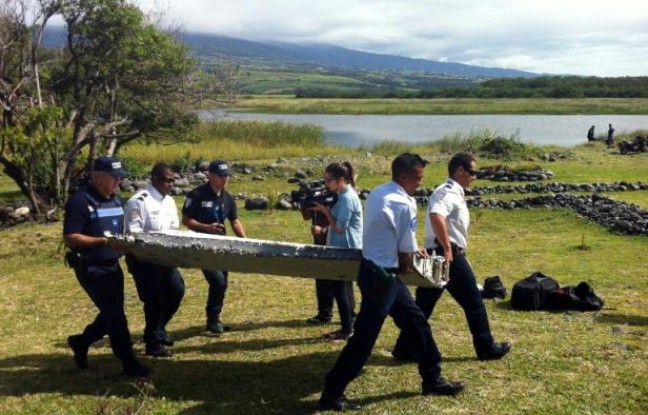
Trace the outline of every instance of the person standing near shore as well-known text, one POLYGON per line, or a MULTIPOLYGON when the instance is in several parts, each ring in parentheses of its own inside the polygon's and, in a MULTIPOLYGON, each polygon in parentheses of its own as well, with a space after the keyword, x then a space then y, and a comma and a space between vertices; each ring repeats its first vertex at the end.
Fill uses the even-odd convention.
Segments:
POLYGON ((611 124, 609 124, 609 128, 608 130, 606 144, 610 147, 614 145, 614 131, 615 131, 611 124))
POLYGON ((595 127, 593 124, 588 131, 587 136, 588 142, 596 141, 595 140, 595 127))

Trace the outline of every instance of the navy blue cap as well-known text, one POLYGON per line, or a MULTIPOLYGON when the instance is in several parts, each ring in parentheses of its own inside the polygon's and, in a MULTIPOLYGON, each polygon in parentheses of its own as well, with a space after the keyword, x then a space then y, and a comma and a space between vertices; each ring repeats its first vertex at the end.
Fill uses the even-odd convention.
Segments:
POLYGON ((93 171, 100 171, 107 172, 116 177, 123 178, 128 176, 128 174, 122 167, 121 161, 116 158, 110 157, 98 157, 94 162, 93 167, 93 171))
POLYGON ((231 174, 227 164, 224 160, 218 160, 218 159, 212 161, 209 166, 209 173, 213 173, 218 175, 221 176, 230 176, 231 174))

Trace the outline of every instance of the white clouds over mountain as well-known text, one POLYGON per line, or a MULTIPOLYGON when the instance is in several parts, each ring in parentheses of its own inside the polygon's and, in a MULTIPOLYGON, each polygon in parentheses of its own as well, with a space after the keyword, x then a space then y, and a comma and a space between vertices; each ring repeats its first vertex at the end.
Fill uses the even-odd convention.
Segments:
MULTIPOLYGON (((631 76, 648 75, 648 3, 632 0, 603 1, 594 0, 486 0, 479 2, 472 0, 337 0, 317 1, 289 0, 236 0, 165 0, 166 16, 183 24, 185 31, 202 31, 255 40, 276 40, 290 42, 313 42, 326 43, 369 52, 523 70, 539 73, 609 76, 631 76)), ((143 10, 152 10, 161 0, 139 0, 143 10)))

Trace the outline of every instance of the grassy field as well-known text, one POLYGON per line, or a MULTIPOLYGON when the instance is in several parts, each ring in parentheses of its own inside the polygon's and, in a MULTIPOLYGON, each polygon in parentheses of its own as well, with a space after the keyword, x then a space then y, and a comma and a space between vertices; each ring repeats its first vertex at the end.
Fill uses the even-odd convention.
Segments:
POLYGON ((400 114, 550 114, 554 115, 563 114, 648 114, 648 99, 643 98, 631 99, 598 98, 582 99, 551 99, 547 98, 537 99, 429 99, 311 99, 274 96, 258 96, 243 99, 236 104, 237 108, 257 112, 280 113, 370 114, 383 114, 387 115, 400 114))
MULTIPOLYGON (((219 338, 204 335, 204 309, 207 286, 199 270, 183 269, 187 290, 180 310, 168 327, 176 342, 171 360, 142 359, 156 370, 150 382, 134 382, 121 376, 118 361, 112 356, 107 339, 90 350, 90 369, 83 372, 76 370, 65 342, 67 335, 78 332, 94 317, 95 309, 62 260, 61 223, 48 224, 26 224, 0 231, 0 414, 313 414, 326 372, 331 368, 343 344, 326 342, 321 334, 338 326, 311 327, 304 320, 316 312, 313 280, 260 275, 232 274, 222 318, 234 329, 219 338)), ((430 322, 443 355, 445 376, 468 381, 467 393, 455 398, 421 397, 416 365, 395 364, 389 353, 399 331, 388 319, 363 374, 349 386, 347 394, 364 405, 361 413, 372 414, 639 414, 648 412, 648 237, 622 236, 586 221, 567 210, 536 209, 511 211, 473 210, 469 257, 481 283, 486 276, 500 275, 509 291, 514 282, 537 270, 554 277, 565 286, 587 280, 606 303, 601 312, 517 312, 510 309, 508 300, 487 300, 487 308, 495 337, 513 342, 513 352, 502 361, 483 363, 475 360, 463 312, 446 293, 430 322)), ((570 158, 540 165, 555 172, 555 181, 581 183, 647 180, 648 155, 618 156, 595 144, 572 148, 570 158)), ((297 212, 240 212, 250 238, 309 242, 308 225, 297 212)), ((313 160, 313 147, 310 159, 288 159, 286 171, 309 168, 318 173, 332 158, 351 158, 360 172, 359 186, 366 189, 386 180, 391 156, 339 152, 321 160, 313 160)), ((126 273, 126 309, 137 352, 143 355, 143 314, 131 277, 126 273)), ((259 183, 239 174, 230 185, 231 192, 266 193, 289 191, 292 187, 280 176, 259 183)), ((426 173, 426 188, 444 179, 447 155, 425 153, 432 162, 426 173)), ((648 192, 611 193, 610 196, 648 207, 648 192)), ((260 156, 251 164, 262 166, 275 156, 259 148, 260 156)), ((480 166, 502 162, 480 160, 480 166)), ((0 180, 3 191, 11 186, 0 180)))

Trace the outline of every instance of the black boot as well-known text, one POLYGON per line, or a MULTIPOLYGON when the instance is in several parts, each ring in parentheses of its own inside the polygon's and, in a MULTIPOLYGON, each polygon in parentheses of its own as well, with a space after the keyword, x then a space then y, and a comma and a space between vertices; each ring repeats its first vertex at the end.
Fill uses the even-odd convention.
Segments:
POLYGON ((210 333, 219 335, 225 332, 230 330, 230 327, 222 323, 219 318, 208 318, 206 330, 210 333))
POLYGON ((508 342, 503 342, 499 343, 495 343, 492 347, 491 350, 486 353, 478 353, 477 356, 480 361, 498 360, 500 359, 510 352, 511 348, 511 344, 508 342))
POLYGON ((88 368, 87 357, 89 346, 81 334, 76 335, 72 335, 67 338, 67 342, 69 346, 72 350, 74 355, 74 360, 76 364, 79 369, 84 369, 88 368))
POLYGON ((141 378, 146 377, 151 374, 151 370, 146 366, 140 363, 136 359, 132 358, 133 359, 128 361, 123 364, 123 372, 125 375, 137 378, 141 378))
POLYGON ((149 356, 161 358, 171 357, 173 353, 162 344, 147 344, 145 348, 145 355, 149 356))
POLYGON ((360 405, 356 403, 348 401, 344 395, 342 395, 336 398, 331 398, 323 395, 318 402, 318 410, 324 411, 331 410, 341 412, 348 410, 357 410, 362 409, 360 405))
POLYGON ((455 382, 447 380, 441 376, 440 376, 431 382, 423 382, 423 388, 422 394, 425 396, 429 395, 452 396, 456 395, 460 393, 465 390, 465 384, 463 381, 455 382))

